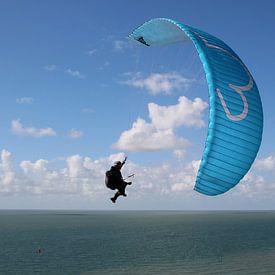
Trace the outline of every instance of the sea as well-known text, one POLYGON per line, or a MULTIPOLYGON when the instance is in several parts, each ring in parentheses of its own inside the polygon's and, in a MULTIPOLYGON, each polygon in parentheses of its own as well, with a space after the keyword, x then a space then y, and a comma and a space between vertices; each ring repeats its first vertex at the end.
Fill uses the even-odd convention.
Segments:
POLYGON ((275 212, 269 211, 219 211, 215 212, 155 211, 30 211, 1 210, 0 215, 0 274, 143 274, 258 274, 275 274, 275 212))

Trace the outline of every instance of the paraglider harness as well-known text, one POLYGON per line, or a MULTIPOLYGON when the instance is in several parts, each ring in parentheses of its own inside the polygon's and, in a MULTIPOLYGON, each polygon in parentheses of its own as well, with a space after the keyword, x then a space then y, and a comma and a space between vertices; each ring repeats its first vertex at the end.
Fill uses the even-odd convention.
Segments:
MULTIPOLYGON (((117 189, 117 185, 119 180, 114 174, 112 170, 113 169, 106 171, 105 176, 105 183, 106 187, 113 190, 117 189)), ((135 174, 132 174, 127 177, 122 179, 123 181, 129 178, 134 177, 135 174)))

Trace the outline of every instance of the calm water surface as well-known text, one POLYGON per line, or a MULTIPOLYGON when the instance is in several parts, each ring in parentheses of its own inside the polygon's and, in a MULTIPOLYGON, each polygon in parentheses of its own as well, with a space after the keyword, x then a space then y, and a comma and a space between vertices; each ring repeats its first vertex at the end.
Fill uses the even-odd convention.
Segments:
POLYGON ((132 211, 116 212, 38 211, 0 211, 0 274, 275 274, 275 212, 136 212, 132 211))

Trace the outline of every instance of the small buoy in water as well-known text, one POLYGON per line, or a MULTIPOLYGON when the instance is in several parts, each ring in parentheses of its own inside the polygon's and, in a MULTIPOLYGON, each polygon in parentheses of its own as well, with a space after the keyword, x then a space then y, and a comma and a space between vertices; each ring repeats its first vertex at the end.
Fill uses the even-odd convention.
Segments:
POLYGON ((40 254, 42 253, 42 249, 40 247, 38 250, 39 255, 40 254))

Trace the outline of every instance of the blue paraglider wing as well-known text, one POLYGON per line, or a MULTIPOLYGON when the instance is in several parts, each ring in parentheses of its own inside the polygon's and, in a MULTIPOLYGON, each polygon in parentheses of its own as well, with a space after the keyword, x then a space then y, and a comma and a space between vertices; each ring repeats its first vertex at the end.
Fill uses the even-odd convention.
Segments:
POLYGON ((263 114, 261 101, 258 89, 254 80, 247 68, 241 60, 228 45, 219 39, 205 32, 169 19, 160 18, 148 21, 133 31, 130 37, 139 42, 147 46, 152 46, 163 45, 177 42, 192 41, 197 50, 205 71, 209 92, 209 101, 210 109, 208 131, 205 147, 203 154, 194 189, 199 192, 206 195, 216 195, 224 193, 236 185, 243 178, 250 168, 256 156, 259 149, 262 137, 263 123, 263 114))

